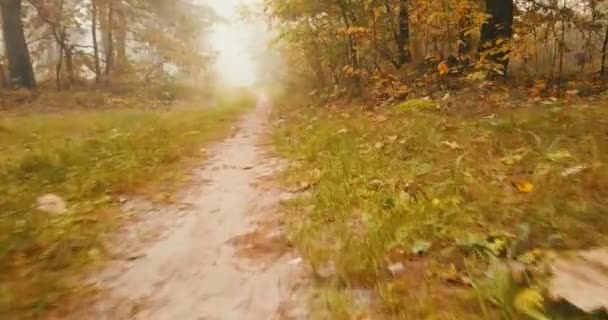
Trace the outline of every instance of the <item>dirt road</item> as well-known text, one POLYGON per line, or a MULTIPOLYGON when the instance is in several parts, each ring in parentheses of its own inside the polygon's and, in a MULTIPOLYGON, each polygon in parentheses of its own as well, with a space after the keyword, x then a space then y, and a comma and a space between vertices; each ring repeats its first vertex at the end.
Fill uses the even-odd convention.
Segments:
MULTIPOLYGON (((88 319, 187 320, 218 319, 227 320, 254 319, 267 320, 287 317, 286 313, 292 312, 290 297, 300 267, 299 260, 285 244, 276 212, 280 192, 268 182, 280 168, 280 161, 270 156, 261 141, 266 129, 270 110, 269 102, 263 96, 254 110, 244 117, 233 136, 210 151, 211 157, 196 174, 194 186, 185 191, 180 202, 188 204, 186 209, 177 210, 178 214, 157 213, 144 216, 135 231, 139 234, 146 230, 162 230, 155 240, 145 242, 137 252, 127 252, 132 258, 120 261, 98 277, 99 284, 107 289, 108 295, 85 312, 88 319)), ((127 234, 134 234, 134 227, 130 226, 121 237, 126 248, 134 245, 127 234)))

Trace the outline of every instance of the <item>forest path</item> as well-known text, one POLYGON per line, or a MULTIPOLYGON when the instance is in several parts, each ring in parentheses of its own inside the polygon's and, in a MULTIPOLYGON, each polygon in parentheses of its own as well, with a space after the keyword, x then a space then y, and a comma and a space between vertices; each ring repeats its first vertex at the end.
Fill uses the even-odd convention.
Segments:
MULTIPOLYGON (((270 156, 263 142, 271 109, 268 100, 262 96, 254 110, 245 116, 233 136, 209 151, 211 155, 206 165, 196 172, 193 186, 180 198, 181 208, 174 214, 163 214, 161 209, 155 208, 156 215, 144 215, 137 224, 126 226, 118 237, 123 250, 131 258, 121 259, 95 279, 108 297, 99 298, 80 316, 89 319, 148 319, 157 320, 248 319, 259 320, 294 318, 290 299, 300 267, 300 259, 294 256, 285 241, 277 214, 280 192, 271 182, 281 166, 280 160, 270 156), (132 248, 146 230, 157 234, 154 240, 143 242, 136 254, 132 248)), ((141 210, 141 204, 135 203, 135 211, 141 210)))

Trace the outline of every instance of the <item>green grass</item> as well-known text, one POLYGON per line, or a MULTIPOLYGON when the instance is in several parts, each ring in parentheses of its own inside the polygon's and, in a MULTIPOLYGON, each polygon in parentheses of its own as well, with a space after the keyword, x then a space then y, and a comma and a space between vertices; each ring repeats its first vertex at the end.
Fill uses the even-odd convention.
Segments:
POLYGON ((215 108, 184 108, 163 111, 143 110, 87 112, 67 112, 54 114, 8 117, 0 120, 0 319, 34 318, 54 307, 79 287, 74 282, 84 266, 104 258, 99 240, 101 235, 117 225, 120 216, 115 204, 118 195, 140 192, 151 194, 169 190, 186 176, 188 160, 204 156, 200 148, 229 134, 231 125, 252 101, 237 98, 238 104, 222 104, 215 108), (36 210, 36 197, 50 193, 60 196, 68 203, 68 213, 53 215, 36 210))
POLYGON ((317 107, 283 110, 277 115, 287 120, 276 130, 275 141, 280 153, 293 161, 284 177, 287 186, 312 186, 310 195, 295 199, 284 206, 291 239, 310 263, 317 276, 317 286, 332 295, 318 295, 318 299, 327 301, 324 319, 354 318, 367 314, 380 319, 526 319, 513 308, 514 295, 533 281, 515 283, 510 277, 488 276, 495 259, 503 266, 507 261, 558 251, 608 245, 608 109, 603 103, 590 105, 556 107, 533 106, 501 111, 490 117, 446 115, 434 108, 388 108, 375 114, 347 108, 340 110, 317 107), (375 293, 363 311, 356 307, 345 317, 345 302, 351 301, 354 290, 369 289, 375 293), (392 275, 388 268, 400 262, 406 271, 401 275, 392 275))

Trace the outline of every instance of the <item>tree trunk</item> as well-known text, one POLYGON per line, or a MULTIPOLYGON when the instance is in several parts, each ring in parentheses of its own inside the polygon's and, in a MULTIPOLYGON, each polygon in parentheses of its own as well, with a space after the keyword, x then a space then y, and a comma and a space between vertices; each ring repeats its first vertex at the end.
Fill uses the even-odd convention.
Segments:
POLYGON ((2 25, 5 47, 9 65, 9 84, 13 87, 35 88, 36 84, 35 77, 29 52, 24 35, 23 21, 21 20, 22 8, 21 0, 0 0, 0 8, 2 16, 2 25))
POLYGON ((65 57, 65 65, 67 77, 68 81, 67 80, 68 88, 75 83, 76 78, 75 75, 73 57, 73 49, 71 46, 67 46, 64 51, 65 57))
POLYGON ((509 60, 509 56, 508 41, 512 38, 513 32, 513 23, 514 5, 513 0, 486 0, 486 13, 491 17, 482 26, 480 40, 481 44, 479 49, 481 57, 502 66, 504 74, 506 77, 509 60))
MULTIPOLYGON (((318 55, 313 55, 313 62, 315 69, 315 74, 317 78, 319 87, 324 88, 326 87, 325 74, 322 60, 321 56, 317 54, 318 55)), ((311 42, 311 46, 316 53, 322 52, 322 51, 317 41, 318 39, 317 35, 314 32, 310 19, 307 19, 307 30, 310 34, 311 42)))
POLYGON ((116 64, 119 70, 123 70, 127 63, 126 41, 127 43, 127 25, 126 8, 123 2, 119 1, 116 6, 115 12, 116 14, 116 45, 116 64))
POLYGON ((61 72, 63 64, 63 62, 64 54, 63 56, 64 48, 62 44, 59 44, 59 57, 57 63, 55 67, 55 73, 56 85, 57 91, 61 91, 62 89, 62 83, 61 72))
POLYGON ((5 69, 4 71, 4 66, 1 62, 0 65, 0 82, 2 86, 2 88, 4 88, 8 86, 8 84, 5 69))
POLYGON ((606 79, 606 73, 607 67, 606 65, 608 53, 608 25, 606 28, 604 40, 602 48, 602 54, 601 65, 600 76, 602 79, 606 79))
POLYGON ((113 26, 114 7, 113 2, 114 1, 110 0, 108 4, 107 27, 107 36, 106 59, 106 67, 105 72, 106 76, 109 76, 113 68, 114 58, 114 45, 113 32, 114 24, 113 26))
MULTIPOLYGON (((357 47, 356 40, 354 36, 348 33, 347 38, 347 59, 348 63, 352 66, 355 72, 359 72, 360 65, 357 51, 357 47)), ((348 4, 346 3, 340 2, 340 6, 343 22, 346 30, 350 30, 352 25, 348 15, 349 8, 347 8, 348 4)), ((354 77, 356 88, 360 88, 361 84, 361 80, 359 76, 355 73, 354 77)))
POLYGON ((99 50, 97 36, 97 26, 98 22, 97 19, 98 15, 97 4, 97 0, 92 0, 91 17, 92 24, 91 25, 91 31, 93 44, 94 56, 94 64, 95 72, 96 78, 95 76, 96 83, 100 83, 101 72, 100 63, 99 50))
POLYGON ((396 41, 398 49, 398 57, 399 65, 401 66, 411 61, 411 53, 409 49, 409 42, 410 38, 409 27, 409 22, 408 5, 407 0, 400 0, 400 4, 398 22, 399 27, 398 29, 398 33, 396 36, 396 41))

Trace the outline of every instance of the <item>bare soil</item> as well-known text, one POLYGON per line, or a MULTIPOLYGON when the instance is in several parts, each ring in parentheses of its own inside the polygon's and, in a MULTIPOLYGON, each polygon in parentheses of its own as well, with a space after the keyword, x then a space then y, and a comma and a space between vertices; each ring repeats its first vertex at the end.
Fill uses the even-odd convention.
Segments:
POLYGON ((276 212, 281 192, 272 181, 282 162, 271 155, 263 143, 271 107, 265 98, 261 98, 256 108, 244 117, 232 137, 208 151, 211 156, 205 165, 196 170, 192 185, 182 192, 176 204, 160 207, 142 200, 126 199, 123 210, 134 215, 133 222, 125 226, 114 240, 114 254, 117 258, 107 270, 96 275, 94 281, 102 290, 89 305, 78 307, 82 311, 72 313, 74 319, 198 320, 205 319, 282 319, 306 318, 302 301, 296 301, 294 294, 301 275, 301 262, 284 239, 283 229, 276 212))

